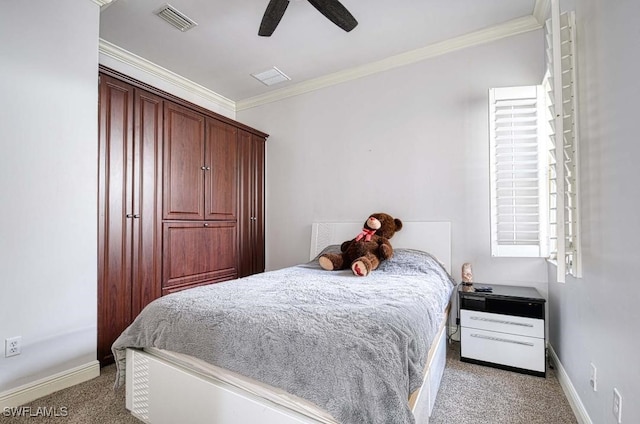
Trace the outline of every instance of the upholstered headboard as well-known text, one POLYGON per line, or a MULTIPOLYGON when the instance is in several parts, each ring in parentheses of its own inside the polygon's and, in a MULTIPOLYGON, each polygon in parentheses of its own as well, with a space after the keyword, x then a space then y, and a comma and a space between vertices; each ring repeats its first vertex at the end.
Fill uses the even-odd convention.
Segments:
MULTIPOLYGON (((451 272, 451 223, 443 221, 418 221, 403 222, 403 227, 401 231, 397 232, 391 240, 393 248, 407 248, 423 250, 435 256, 445 267, 446 271, 451 272)), ((312 224, 310 259, 315 258, 327 245, 340 244, 347 240, 353 239, 361 230, 363 226, 363 222, 335 222, 331 223, 321 222, 312 224)))

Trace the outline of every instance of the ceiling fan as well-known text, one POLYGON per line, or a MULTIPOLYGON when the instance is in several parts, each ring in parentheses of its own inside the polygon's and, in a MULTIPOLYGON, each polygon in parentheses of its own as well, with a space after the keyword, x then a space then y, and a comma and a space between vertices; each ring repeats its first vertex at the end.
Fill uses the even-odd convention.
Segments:
MULTIPOLYGON (((348 32, 355 28, 358 24, 357 20, 350 13, 338 0, 308 0, 317 10, 339 27, 348 32)), ((267 37, 272 35, 283 16, 289 4, 289 0, 270 0, 262 19, 259 30, 258 35, 267 37)))

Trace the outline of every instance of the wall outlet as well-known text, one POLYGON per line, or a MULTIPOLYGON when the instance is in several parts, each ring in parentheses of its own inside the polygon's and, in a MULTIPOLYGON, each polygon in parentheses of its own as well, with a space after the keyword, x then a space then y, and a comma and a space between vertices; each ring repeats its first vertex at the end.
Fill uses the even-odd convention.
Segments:
POLYGON ((5 339, 5 357, 9 357, 19 355, 21 352, 22 336, 17 336, 15 337, 5 339))
POLYGON ((614 393, 613 398, 613 413, 617 420, 617 423, 622 423, 621 418, 621 407, 622 399, 621 395, 615 387, 613 390, 614 393))
POLYGON ((597 390, 597 370, 596 366, 592 363, 590 364, 591 368, 591 373, 589 382, 594 392, 598 391, 597 390))

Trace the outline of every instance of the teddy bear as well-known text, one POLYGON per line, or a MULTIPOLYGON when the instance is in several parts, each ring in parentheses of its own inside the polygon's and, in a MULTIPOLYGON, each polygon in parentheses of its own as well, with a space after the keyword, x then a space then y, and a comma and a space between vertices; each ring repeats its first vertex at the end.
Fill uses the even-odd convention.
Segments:
POLYGON ((319 259, 320 266, 326 270, 339 270, 351 268, 354 275, 365 277, 372 271, 378 268, 381 261, 391 258, 393 254, 393 249, 389 240, 396 232, 402 229, 402 221, 385 213, 374 213, 367 219, 361 232, 354 239, 343 242, 341 246, 341 253, 325 253, 319 259))

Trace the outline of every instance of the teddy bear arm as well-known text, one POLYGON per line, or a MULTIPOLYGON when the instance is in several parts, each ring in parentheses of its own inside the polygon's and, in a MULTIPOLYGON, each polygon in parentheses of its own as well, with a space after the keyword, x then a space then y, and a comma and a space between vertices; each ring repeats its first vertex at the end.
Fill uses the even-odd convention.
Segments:
POLYGON ((388 259, 392 257, 393 255, 393 248, 389 241, 387 239, 383 239, 380 243, 378 249, 379 256, 383 259, 388 259))
POLYGON ((341 246, 341 252, 346 252, 351 245, 353 241, 354 240, 348 240, 344 242, 343 242, 341 246))

